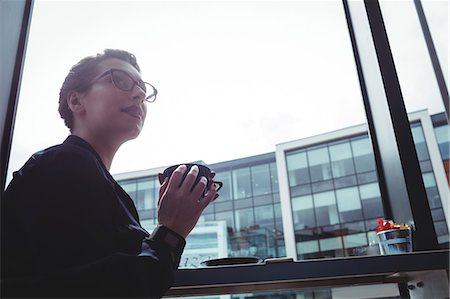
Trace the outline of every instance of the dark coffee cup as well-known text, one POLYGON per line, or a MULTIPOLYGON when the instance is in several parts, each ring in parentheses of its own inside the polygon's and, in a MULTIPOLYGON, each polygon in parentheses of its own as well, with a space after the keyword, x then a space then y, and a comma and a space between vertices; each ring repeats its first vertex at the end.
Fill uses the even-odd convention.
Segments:
MULTIPOLYGON (((199 171, 198 175, 193 186, 195 186, 193 188, 197 185, 203 175, 207 180, 207 185, 204 191, 202 196, 204 197, 206 193, 206 192, 211 186, 211 184, 214 184, 217 192, 221 187, 222 187, 223 183, 218 181, 214 181, 211 177, 211 169, 204 165, 199 164, 184 164, 185 166, 186 165, 187 169, 183 176, 182 181, 183 181, 190 170, 192 166, 196 165, 198 167, 199 171)), ((170 178, 173 173, 179 166, 183 164, 177 164, 179 165, 174 165, 167 168, 161 173, 159 175, 159 180, 160 184, 162 184, 166 178, 170 178)))

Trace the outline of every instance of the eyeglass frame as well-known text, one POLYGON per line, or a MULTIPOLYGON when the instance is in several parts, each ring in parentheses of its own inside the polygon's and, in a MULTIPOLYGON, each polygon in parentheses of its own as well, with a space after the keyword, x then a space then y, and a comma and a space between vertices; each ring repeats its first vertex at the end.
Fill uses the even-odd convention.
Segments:
POLYGON ((89 86, 95 83, 99 80, 103 78, 108 75, 110 75, 112 84, 118 89, 122 91, 126 91, 127 92, 133 90, 136 85, 146 94, 146 98, 143 100, 149 103, 152 103, 156 101, 157 93, 158 93, 156 88, 151 84, 142 80, 139 81, 134 79, 129 73, 123 70, 114 68, 111 68, 95 78, 87 85, 89 86), (129 90, 125 90, 125 89, 119 87, 114 80, 113 72, 115 72, 116 71, 121 72, 128 76, 131 80, 132 80, 133 84, 129 90), (149 96, 147 96, 147 89, 145 84, 146 84, 152 88, 154 92, 149 96), (154 100, 149 100, 152 96, 154 100))

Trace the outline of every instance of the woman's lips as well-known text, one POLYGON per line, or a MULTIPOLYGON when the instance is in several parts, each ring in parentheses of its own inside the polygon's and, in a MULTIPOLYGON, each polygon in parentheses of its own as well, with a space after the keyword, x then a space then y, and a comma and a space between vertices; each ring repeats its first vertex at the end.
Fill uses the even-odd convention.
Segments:
POLYGON ((143 112, 141 108, 133 105, 122 109, 122 112, 124 112, 130 115, 135 118, 142 119, 143 117, 143 112))

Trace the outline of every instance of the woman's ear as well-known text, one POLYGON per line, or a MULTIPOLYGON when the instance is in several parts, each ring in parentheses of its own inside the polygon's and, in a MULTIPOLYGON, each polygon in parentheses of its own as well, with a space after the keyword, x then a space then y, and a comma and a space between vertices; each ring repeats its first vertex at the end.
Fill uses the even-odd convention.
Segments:
POLYGON ((78 113, 83 111, 84 109, 83 102, 82 104, 81 98, 81 94, 78 92, 74 91, 70 91, 67 96, 67 103, 70 110, 74 113, 78 113))

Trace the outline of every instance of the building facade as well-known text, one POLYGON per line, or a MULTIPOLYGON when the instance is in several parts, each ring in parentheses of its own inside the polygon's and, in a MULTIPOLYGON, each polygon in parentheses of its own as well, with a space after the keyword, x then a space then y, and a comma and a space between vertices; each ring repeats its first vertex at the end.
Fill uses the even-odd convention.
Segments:
MULTIPOLYGON (((375 231, 378 219, 384 216, 374 157, 366 125, 360 125, 304 139, 278 144, 275 152, 207 165, 217 172, 215 179, 224 183, 219 198, 204 211, 197 226, 187 239, 187 245, 180 267, 199 267, 202 261, 213 258, 245 256, 257 256, 263 259, 273 257, 291 257, 297 260, 317 258, 379 254, 375 231)), ((449 181, 448 177, 449 145, 449 127, 446 123, 444 114, 430 116, 426 111, 420 111, 409 115, 413 137, 439 243, 442 248, 449 248, 448 206, 449 181)), ((132 197, 140 215, 143 226, 150 231, 156 224, 156 207, 159 184, 157 176, 165 167, 114 175, 119 183, 132 197)))

